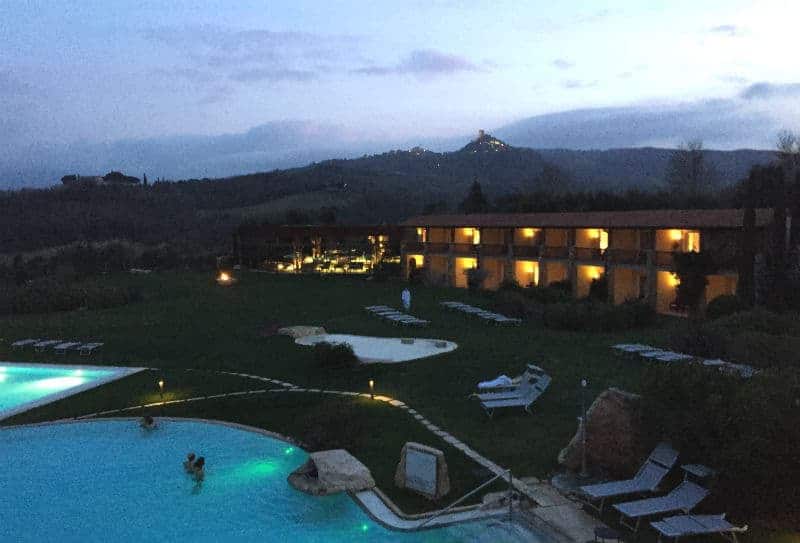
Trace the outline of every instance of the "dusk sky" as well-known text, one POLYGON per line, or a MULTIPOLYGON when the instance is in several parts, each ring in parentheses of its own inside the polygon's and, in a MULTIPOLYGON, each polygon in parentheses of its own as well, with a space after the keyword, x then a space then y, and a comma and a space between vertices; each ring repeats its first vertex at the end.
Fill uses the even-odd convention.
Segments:
MULTIPOLYGON (((277 121, 303 121, 303 133, 334 131, 341 147, 357 141, 388 142, 457 137, 543 114, 589 108, 657 108, 698 110, 698 131, 711 147, 771 147, 777 128, 794 128, 800 120, 800 64, 796 60, 796 22, 800 17, 800 3, 793 1, 733 1, 505 2, 410 1, 406 2, 226 2, 101 1, 63 2, 6 0, 0 4, 0 113, 0 160, 14 161, 43 146, 107 143, 122 139, 144 140, 171 136, 239 133, 277 121), (739 122, 701 127, 703 111, 721 107, 739 122)), ((653 137, 632 144, 673 144, 697 134, 659 133, 655 126, 653 137)))

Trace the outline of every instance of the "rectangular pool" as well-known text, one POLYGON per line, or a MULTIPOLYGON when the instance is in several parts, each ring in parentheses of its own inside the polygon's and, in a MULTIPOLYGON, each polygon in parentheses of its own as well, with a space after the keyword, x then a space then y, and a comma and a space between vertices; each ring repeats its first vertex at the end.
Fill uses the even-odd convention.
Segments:
POLYGON ((143 370, 144 368, 39 364, 6 362, 0 361, 0 421, 16 414, 95 387, 143 370))

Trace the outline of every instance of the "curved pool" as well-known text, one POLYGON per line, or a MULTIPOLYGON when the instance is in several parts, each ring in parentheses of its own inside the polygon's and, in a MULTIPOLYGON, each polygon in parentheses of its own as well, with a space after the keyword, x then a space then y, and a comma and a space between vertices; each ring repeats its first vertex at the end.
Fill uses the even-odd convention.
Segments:
POLYGON ((498 522, 474 523, 414 533, 391 531, 372 521, 346 494, 315 498, 292 489, 285 477, 306 459, 305 451, 256 431, 210 422, 164 419, 152 433, 140 429, 136 421, 121 419, 5 428, 0 430, 0 541, 179 541, 249 541, 334 542, 354 541, 415 543, 420 542, 545 541, 518 526, 498 522), (182 461, 189 450, 207 458, 206 479, 199 488, 183 470, 182 461))
POLYGON ((318 343, 349 344, 353 349, 354 353, 363 363, 391 363, 404 362, 451 352, 459 346, 452 341, 421 338, 378 337, 343 334, 325 334, 321 335, 302 336, 294 341, 297 345, 312 346, 318 343))

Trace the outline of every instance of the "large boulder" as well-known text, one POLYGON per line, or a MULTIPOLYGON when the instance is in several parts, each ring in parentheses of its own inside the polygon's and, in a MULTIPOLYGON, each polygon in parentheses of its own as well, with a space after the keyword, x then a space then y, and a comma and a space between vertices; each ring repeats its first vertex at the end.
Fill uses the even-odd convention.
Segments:
MULTIPOLYGON (((642 447, 641 424, 641 397, 615 388, 609 388, 597 397, 587 411, 587 464, 590 469, 603 471, 613 476, 628 476, 638 465, 640 460, 646 453, 642 447)), ((577 431, 567 446, 559 452, 558 460, 560 464, 572 470, 580 470, 582 461, 582 430, 580 422, 577 431)))
POLYGON ((342 492, 357 492, 370 489, 375 487, 375 482, 368 468, 346 451, 342 449, 331 450, 311 453, 307 462, 292 472, 288 477, 288 481, 295 489, 314 495, 327 495, 342 492))
POLYGON ((286 335, 295 339, 307 336, 324 335, 328 332, 323 327, 299 325, 295 326, 283 327, 278 329, 277 333, 281 335, 286 335))

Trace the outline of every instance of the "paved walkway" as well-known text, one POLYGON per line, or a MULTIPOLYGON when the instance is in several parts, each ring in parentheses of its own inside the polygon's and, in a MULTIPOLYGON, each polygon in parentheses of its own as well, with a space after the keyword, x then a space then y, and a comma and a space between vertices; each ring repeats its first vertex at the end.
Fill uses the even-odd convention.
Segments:
MULTIPOLYGON (((147 408, 206 400, 271 393, 312 393, 365 398, 384 402, 393 407, 405 411, 430 432, 497 476, 501 476, 508 481, 509 471, 482 455, 454 436, 434 424, 420 413, 403 402, 387 396, 356 392, 315 388, 303 388, 288 382, 251 374, 222 371, 218 371, 219 374, 239 377, 264 383, 274 387, 164 401, 103 411, 84 415, 76 418, 84 419, 147 408)), ((580 506, 568 500, 550 485, 534 479, 521 479, 512 477, 512 487, 536 505, 532 513, 573 541, 592 540, 594 528, 602 525, 598 520, 585 513, 580 506)))

